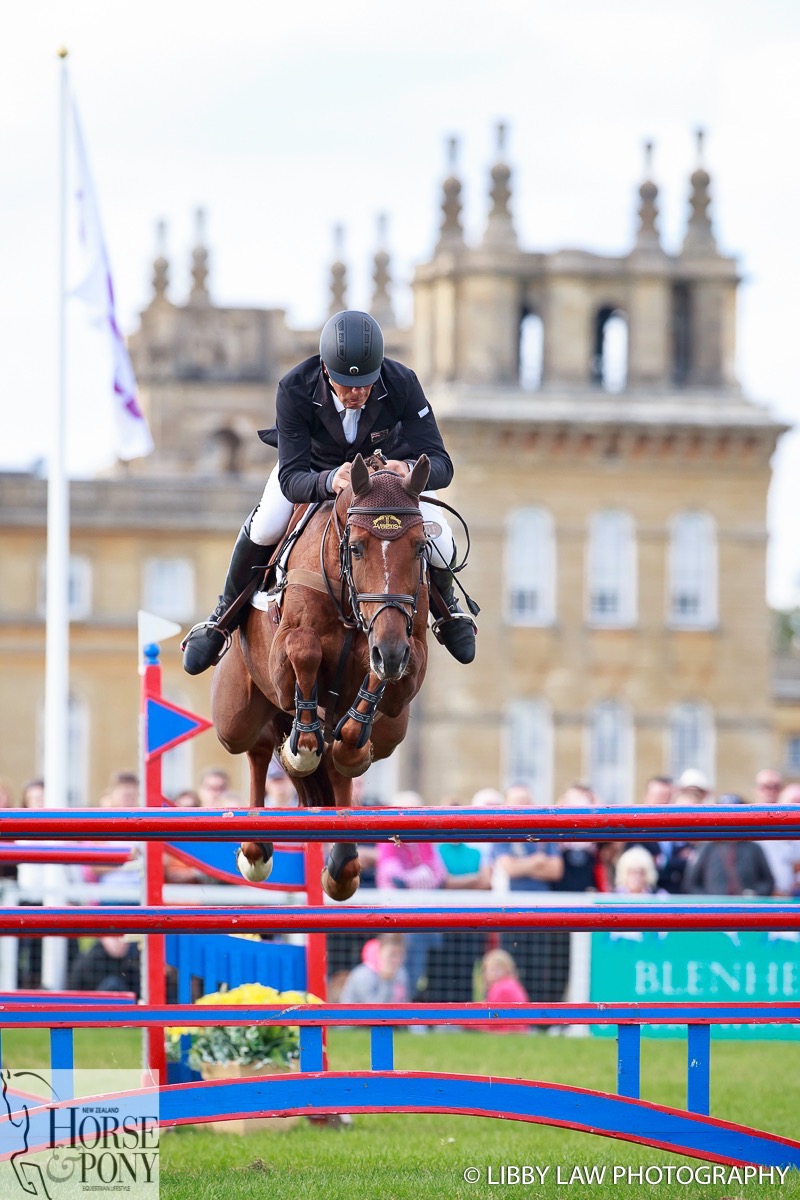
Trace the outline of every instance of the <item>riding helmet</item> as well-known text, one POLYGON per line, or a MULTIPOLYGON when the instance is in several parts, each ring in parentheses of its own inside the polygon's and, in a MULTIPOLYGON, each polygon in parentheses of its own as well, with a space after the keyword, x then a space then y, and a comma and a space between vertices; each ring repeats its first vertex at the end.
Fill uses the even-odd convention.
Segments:
POLYGON ((332 316, 323 327, 320 340, 320 356, 332 381, 342 386, 359 387, 372 385, 379 376, 384 354, 384 338, 380 327, 375 319, 365 312, 347 309, 332 316))

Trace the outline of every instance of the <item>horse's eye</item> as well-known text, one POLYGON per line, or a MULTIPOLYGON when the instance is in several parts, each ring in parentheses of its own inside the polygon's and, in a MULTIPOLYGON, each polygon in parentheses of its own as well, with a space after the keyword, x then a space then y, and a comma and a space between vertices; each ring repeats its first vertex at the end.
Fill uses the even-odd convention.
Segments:
POLYGON ((352 556, 358 559, 363 558, 363 548, 359 542, 355 542, 350 544, 350 549, 352 556))
POLYGON ((425 554, 427 545, 427 541, 422 541, 417 543, 416 550, 416 557, 421 558, 425 554))

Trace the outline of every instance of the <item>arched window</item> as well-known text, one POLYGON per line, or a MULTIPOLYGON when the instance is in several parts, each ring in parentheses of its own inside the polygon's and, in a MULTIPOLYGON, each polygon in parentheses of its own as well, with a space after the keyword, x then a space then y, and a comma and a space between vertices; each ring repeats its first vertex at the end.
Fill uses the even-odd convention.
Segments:
POLYGON ((506 611, 508 624, 541 626, 552 623, 555 618, 556 570, 555 536, 552 515, 541 506, 515 510, 509 515, 506 548, 505 576, 506 580, 506 611))
POLYGON ((619 310, 611 307, 603 307, 597 312, 594 323, 593 337, 594 341, 592 365, 592 382, 608 392, 619 392, 624 390, 627 384, 628 364, 628 324, 626 315, 619 310))
POLYGON ((712 710, 704 703, 688 702, 676 706, 670 714, 668 758, 670 774, 676 779, 688 768, 698 768, 711 780, 715 778, 715 730, 712 710))
POLYGON ((541 387, 543 368, 543 322, 537 313, 525 312, 520 324, 519 357, 519 385, 522 390, 535 391, 541 387))
POLYGON ((635 527, 632 517, 623 511, 605 510, 593 515, 590 520, 587 560, 587 618, 592 625, 603 627, 625 627, 635 623, 637 612, 637 561, 635 527))
POLYGON ((629 711, 617 701, 605 701, 593 706, 589 720, 588 769, 587 774, 589 782, 602 804, 615 805, 626 805, 632 803, 633 769, 633 733, 629 711))
POLYGON ((691 628, 708 628, 716 625, 718 617, 718 578, 716 529, 714 520, 709 514, 698 512, 685 512, 676 516, 671 523, 668 570, 668 617, 671 624, 691 628))
POLYGON ((543 700, 516 700, 509 706, 506 717, 505 740, 505 758, 503 776, 505 786, 518 783, 528 786, 537 805, 549 805, 552 801, 552 766, 553 744, 552 715, 548 706, 543 700))

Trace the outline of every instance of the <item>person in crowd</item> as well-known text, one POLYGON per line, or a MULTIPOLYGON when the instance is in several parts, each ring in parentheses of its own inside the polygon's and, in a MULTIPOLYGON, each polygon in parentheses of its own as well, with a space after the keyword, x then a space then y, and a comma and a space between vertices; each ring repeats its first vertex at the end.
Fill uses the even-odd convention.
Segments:
POLYGON ((484 787, 475 792, 470 802, 470 807, 477 808, 500 808, 504 806, 505 802, 504 797, 502 792, 495 788, 489 787, 484 787))
MULTIPOLYGON (((595 875, 598 856, 597 844, 593 842, 559 842, 564 865, 562 878, 553 882, 553 890, 567 892, 585 892, 597 888, 595 875)), ((571 809, 591 808, 595 806, 596 799, 591 788, 584 783, 573 782, 556 801, 556 806, 571 809)))
POLYGON ((267 773, 265 796, 265 807, 276 808, 297 808, 299 803, 297 794, 292 780, 278 761, 274 757, 270 762, 267 773))
POLYGON ((35 778, 26 782, 23 786, 21 794, 21 807, 28 809, 44 809, 45 801, 44 779, 40 778, 35 778))
POLYGON ((615 865, 615 892, 633 895, 653 894, 657 889, 658 873, 656 865, 650 852, 643 845, 632 845, 621 854, 615 865))
POLYGON ((109 787, 100 800, 100 807, 111 809, 130 809, 139 807, 139 779, 136 773, 129 771, 119 771, 112 776, 109 787))
POLYGON ((7 808, 11 808, 15 807, 14 795, 11 786, 4 780, 0 777, 0 809, 7 808))
MULTIPOLYGON (((548 891, 564 877, 564 861, 558 843, 536 842, 496 843, 489 854, 493 869, 493 886, 509 891, 548 891)), ((504 804, 510 807, 533 807, 534 801, 529 788, 524 785, 512 785, 505 791, 504 804)))
MULTIPOLYGON (((527 1003, 528 996, 520 981, 515 961, 511 954, 501 949, 494 949, 487 952, 481 961, 481 974, 486 1003, 490 1005, 504 1006, 510 1004, 527 1003)), ((491 1033, 501 1034, 526 1033, 529 1027, 498 1022, 494 1022, 480 1027, 491 1033)))
MULTIPOLYGON (((764 839, 758 842, 765 855, 774 879, 774 895, 786 897, 794 896, 797 892, 800 881, 800 839, 776 840, 764 839)), ((791 783, 781 789, 777 799, 777 807, 800 805, 800 784, 791 783)), ((757 790, 759 785, 759 778, 766 773, 761 771, 756 781, 757 790)), ((771 791, 771 781, 767 782, 767 790, 771 791)), ((762 799, 757 803, 766 803, 762 799)))
POLYGON ((138 998, 140 992, 140 957, 138 945, 122 936, 101 936, 89 948, 78 955, 68 973, 68 990, 81 991, 133 992, 138 998))
POLYGON ((783 785, 783 780, 780 772, 771 768, 764 768, 756 774, 753 802, 760 805, 773 806, 778 803, 783 785))
MULTIPOLYGON (((685 893, 718 896, 754 895, 769 896, 773 894, 775 881, 762 848, 757 842, 746 840, 707 842, 701 845, 695 857, 689 862, 684 876, 683 889, 685 893)), ((731 802, 733 797, 727 796, 726 801, 731 802)))
POLYGON ((231 781, 228 772, 218 767, 205 768, 201 775, 198 787, 198 793, 200 800, 200 804, 202 808, 212 809, 220 807, 219 801, 222 794, 229 790, 231 786, 231 781))
POLYGON ((641 802, 642 807, 655 807, 669 805, 673 802, 674 786, 672 778, 667 775, 654 775, 647 780, 641 802))
MULTIPOLYGON (((379 843, 377 848, 376 883, 378 888, 399 888, 425 890, 442 887, 445 882, 446 872, 437 845, 425 842, 379 843)), ((422 807, 424 802, 417 792, 400 792, 393 797, 392 808, 411 808, 422 807)))
MULTIPOLYGON (((529 996, 538 1003, 561 1001, 567 983, 569 964, 569 933, 562 930, 529 930, 516 932, 504 931, 501 936, 501 948, 512 954, 518 965, 522 982, 529 996)), ((564 877, 564 858, 558 843, 538 842, 500 843, 492 846, 490 853, 493 869, 493 887, 501 893, 506 890, 517 893, 542 893, 551 891, 564 877)), ((525 808, 534 806, 534 799, 529 788, 521 784, 515 784, 506 789, 503 802, 510 807, 525 808)))
POLYGON ((174 795, 173 805, 178 808, 187 808, 192 809, 201 807, 199 793, 195 790, 187 787, 174 795))
MULTIPOLYGON (((396 888, 414 890, 429 890, 445 887, 446 871, 436 843, 391 842, 378 844, 375 875, 377 888, 396 888)), ((406 940, 406 961, 412 995, 424 989, 427 984, 427 965, 429 951, 442 945, 443 935, 441 931, 426 931, 411 933, 406 940)), ((398 793, 393 797, 391 807, 405 809, 425 806, 419 793, 407 791, 398 793)))
POLYGON ((405 939, 401 933, 385 932, 367 942, 362 949, 362 962, 349 973, 341 992, 340 1004, 368 1004, 401 1003, 409 1000, 409 978, 405 965, 405 939))
POLYGON ((696 768, 687 768, 678 779, 678 792, 673 797, 673 804, 701 804, 714 801, 711 785, 706 775, 700 770, 696 768))

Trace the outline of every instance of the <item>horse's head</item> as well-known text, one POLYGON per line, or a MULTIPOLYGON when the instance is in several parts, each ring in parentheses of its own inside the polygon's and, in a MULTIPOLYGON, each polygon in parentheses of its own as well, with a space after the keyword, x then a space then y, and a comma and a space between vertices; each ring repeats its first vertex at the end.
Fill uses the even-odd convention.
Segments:
POLYGON ((354 616, 368 637, 371 670, 380 678, 389 681, 400 679, 409 664, 412 628, 425 568, 426 537, 418 500, 431 472, 427 456, 422 456, 405 479, 390 471, 370 472, 360 455, 353 462, 351 474, 352 493, 343 495, 348 506, 341 548, 341 565, 348 584, 354 616))

